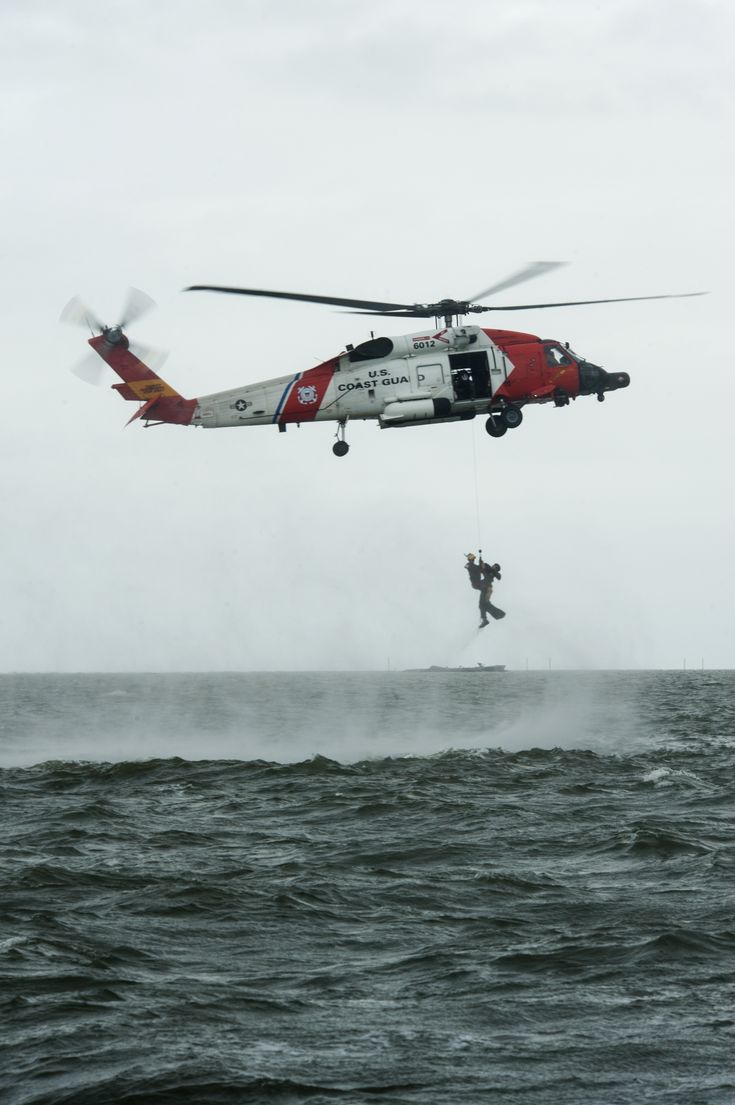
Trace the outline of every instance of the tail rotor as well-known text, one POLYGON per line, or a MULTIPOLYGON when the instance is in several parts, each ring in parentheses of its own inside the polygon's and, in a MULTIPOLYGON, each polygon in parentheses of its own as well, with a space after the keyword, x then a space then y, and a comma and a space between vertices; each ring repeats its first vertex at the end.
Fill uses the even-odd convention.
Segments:
POLYGON ((88 329, 94 334, 103 332, 104 325, 87 305, 83 302, 79 296, 74 296, 62 310, 59 321, 88 329))
POLYGON ((157 303, 146 293, 131 286, 128 291, 128 295, 119 326, 122 331, 132 323, 136 321, 155 307, 157 303))
MULTIPOLYGON (((109 346, 121 345, 125 348, 129 348, 136 357, 154 370, 161 367, 168 354, 136 342, 131 342, 124 331, 131 324, 157 306, 152 298, 138 288, 130 287, 120 322, 113 326, 105 325, 91 308, 78 296, 74 296, 61 312, 60 321, 67 324, 78 326, 89 331, 92 336, 101 335, 109 346)), ((71 369, 72 373, 88 383, 99 385, 105 376, 105 362, 96 354, 88 354, 71 369)))

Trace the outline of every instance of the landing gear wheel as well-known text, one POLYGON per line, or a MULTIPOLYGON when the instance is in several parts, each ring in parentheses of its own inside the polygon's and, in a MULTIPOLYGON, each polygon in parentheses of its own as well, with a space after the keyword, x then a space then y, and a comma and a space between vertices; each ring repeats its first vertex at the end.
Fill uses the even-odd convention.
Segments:
POLYGON ((337 440, 332 448, 335 455, 339 457, 345 456, 349 450, 349 446, 345 440, 345 436, 347 419, 339 419, 336 436, 337 440))
POLYGON ((503 436, 507 431, 507 426, 498 419, 491 415, 486 421, 485 426, 486 432, 492 437, 498 438, 503 436))
POLYGON ((521 409, 512 404, 505 407, 501 413, 501 417, 506 427, 510 429, 517 428, 521 423, 523 419, 523 415, 521 409))

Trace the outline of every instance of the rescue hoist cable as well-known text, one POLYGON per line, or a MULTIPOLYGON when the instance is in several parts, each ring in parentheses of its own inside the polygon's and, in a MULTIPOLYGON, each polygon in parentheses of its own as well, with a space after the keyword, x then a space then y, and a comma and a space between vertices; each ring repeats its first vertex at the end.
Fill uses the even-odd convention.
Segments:
POLYGON ((473 424, 471 429, 473 460, 474 494, 475 500, 476 527, 477 533, 478 555, 481 560, 481 534, 480 517, 479 494, 478 469, 475 427, 473 419, 473 424))

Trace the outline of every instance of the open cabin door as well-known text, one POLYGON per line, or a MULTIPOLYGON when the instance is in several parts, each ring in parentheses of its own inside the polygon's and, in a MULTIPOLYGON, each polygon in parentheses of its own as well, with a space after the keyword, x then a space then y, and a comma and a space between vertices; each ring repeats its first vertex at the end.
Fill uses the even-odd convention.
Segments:
POLYGON ((490 397, 490 371, 487 350, 464 352, 449 355, 452 381, 455 396, 457 400, 469 400, 486 398, 490 397))

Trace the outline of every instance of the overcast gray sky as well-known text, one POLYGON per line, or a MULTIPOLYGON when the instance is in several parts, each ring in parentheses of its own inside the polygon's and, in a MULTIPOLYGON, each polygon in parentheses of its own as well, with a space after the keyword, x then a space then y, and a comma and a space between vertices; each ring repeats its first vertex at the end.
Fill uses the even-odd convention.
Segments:
MULTIPOLYGON (((3 422, 0 438, 4 531, 0 601, 0 670, 361 669, 495 661, 519 667, 735 667, 734 601, 732 260, 734 8, 723 0, 469 1, 453 6, 427 0, 235 0, 127 2, 4 0, 0 22, 3 422), (507 300, 589 298, 709 290, 705 298, 514 313, 491 322, 562 340, 609 370, 630 372, 632 385, 604 402, 583 398, 565 409, 527 408, 523 427, 495 441, 476 423, 382 431, 369 422, 349 426, 350 456, 334 458, 331 422, 288 431, 123 427, 132 410, 113 391, 86 386, 67 370, 86 350, 84 334, 57 322, 63 305, 77 292, 112 323, 130 284, 145 289, 160 306, 134 328, 134 337, 171 351, 162 375, 189 398, 306 368, 367 336, 374 322, 316 306, 180 293, 187 283, 209 282, 403 301, 467 296, 537 258, 570 262, 507 300), (463 572, 464 553, 480 545, 504 570, 495 595, 509 617, 477 634, 475 597, 463 572)), ((381 320, 384 334, 407 333, 406 322, 381 320)))

